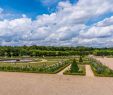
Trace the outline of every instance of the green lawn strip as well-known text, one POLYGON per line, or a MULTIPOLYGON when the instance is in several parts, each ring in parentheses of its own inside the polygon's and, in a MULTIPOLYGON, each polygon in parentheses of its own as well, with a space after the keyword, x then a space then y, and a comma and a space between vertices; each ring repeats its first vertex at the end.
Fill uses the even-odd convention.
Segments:
POLYGON ((71 73, 70 70, 67 70, 62 74, 67 75, 78 75, 85 76, 86 74, 86 70, 84 65, 78 65, 80 71, 75 73, 71 73))
POLYGON ((71 64, 67 64, 65 65, 62 67, 61 67, 58 69, 52 72, 47 72, 35 71, 31 71, 27 70, 29 71, 25 70, 26 71, 22 70, 18 69, 19 70, 14 70, 14 68, 10 70, 6 69, 2 70, 0 69, 1 72, 4 72, 2 71, 7 72, 17 72, 30 73, 34 73, 47 74, 55 74, 61 71, 66 68, 66 67, 70 65, 71 64))
POLYGON ((55 65, 55 63, 52 65, 48 64, 50 65, 44 64, 41 65, 43 66, 40 66, 36 64, 31 64, 33 63, 29 64, 25 65, 26 64, 16 64, 4 63, 0 63, 0 71, 11 72, 19 72, 34 73, 43 73, 54 74, 60 71, 69 65, 69 63, 65 61, 62 62, 64 63, 57 63, 57 61, 55 65))
POLYGON ((84 61, 82 62, 78 62, 78 64, 83 65, 89 65, 91 63, 88 61, 84 61))

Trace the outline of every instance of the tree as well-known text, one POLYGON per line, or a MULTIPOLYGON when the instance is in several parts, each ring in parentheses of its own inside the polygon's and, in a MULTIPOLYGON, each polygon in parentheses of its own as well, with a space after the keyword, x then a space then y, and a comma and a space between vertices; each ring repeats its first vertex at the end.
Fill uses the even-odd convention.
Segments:
POLYGON ((75 73, 79 71, 79 68, 75 59, 74 59, 71 66, 71 73, 75 73))
POLYGON ((79 62, 83 62, 82 56, 81 57, 80 55, 79 62))

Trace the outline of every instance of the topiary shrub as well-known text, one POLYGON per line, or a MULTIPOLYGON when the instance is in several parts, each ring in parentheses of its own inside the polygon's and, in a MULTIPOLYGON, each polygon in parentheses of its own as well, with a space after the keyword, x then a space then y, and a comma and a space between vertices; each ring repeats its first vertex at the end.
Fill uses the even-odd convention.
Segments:
POLYGON ((79 62, 83 62, 82 56, 81 57, 80 55, 79 62))
POLYGON ((79 68, 75 59, 74 59, 71 66, 70 71, 72 73, 74 73, 79 72, 79 68))

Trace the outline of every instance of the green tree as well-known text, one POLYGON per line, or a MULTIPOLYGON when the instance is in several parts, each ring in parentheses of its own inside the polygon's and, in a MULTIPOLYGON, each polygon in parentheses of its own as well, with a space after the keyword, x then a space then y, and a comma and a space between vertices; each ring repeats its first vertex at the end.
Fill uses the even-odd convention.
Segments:
POLYGON ((71 73, 75 73, 79 71, 79 68, 75 59, 74 59, 71 66, 71 73))
POLYGON ((82 56, 81 57, 80 55, 79 62, 83 62, 82 56))

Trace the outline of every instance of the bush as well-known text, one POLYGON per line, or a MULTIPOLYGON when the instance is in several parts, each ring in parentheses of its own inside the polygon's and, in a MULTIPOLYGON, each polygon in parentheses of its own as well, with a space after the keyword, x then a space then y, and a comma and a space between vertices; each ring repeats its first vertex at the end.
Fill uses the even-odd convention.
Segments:
POLYGON ((83 62, 82 56, 81 57, 80 55, 79 62, 83 62))
POLYGON ((113 76, 113 70, 112 70, 106 66, 104 65, 100 62, 94 59, 91 59, 91 65, 93 70, 95 74, 95 75, 100 76, 113 76))
POLYGON ((72 74, 73 73, 79 72, 79 68, 75 59, 73 61, 70 69, 72 70, 70 70, 72 74))
POLYGON ((0 66, 0 71, 4 71, 17 72, 29 72, 42 73, 54 73, 58 70, 64 67, 69 65, 70 63, 68 60, 67 61, 63 61, 59 63, 58 63, 48 66, 45 64, 43 64, 39 66, 35 66, 35 68, 33 65, 33 67, 29 65, 21 66, 11 65, 7 66, 7 65, 0 66))

